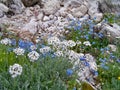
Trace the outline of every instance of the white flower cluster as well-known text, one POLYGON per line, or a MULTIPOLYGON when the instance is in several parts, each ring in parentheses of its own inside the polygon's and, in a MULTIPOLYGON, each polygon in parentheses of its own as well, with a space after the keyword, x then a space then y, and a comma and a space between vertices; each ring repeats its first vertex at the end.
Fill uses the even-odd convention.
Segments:
POLYGON ((9 38, 5 38, 1 40, 0 43, 6 45, 11 45, 11 40, 9 38))
POLYGON ((64 55, 62 51, 56 51, 54 54, 58 57, 63 57, 64 55))
POLYGON ((60 42, 59 38, 55 37, 51 37, 49 38, 48 39, 48 43, 49 45, 53 45, 59 43, 60 42))
POLYGON ((39 53, 35 52, 37 51, 31 51, 33 52, 29 52, 28 55, 29 58, 31 62, 33 62, 37 60, 38 60, 39 56, 40 57, 39 53))
POLYGON ((91 46, 91 43, 89 41, 85 41, 82 43, 86 46, 91 46))
POLYGON ((56 47, 57 50, 66 50, 68 45, 66 40, 65 40, 61 42, 60 41, 57 45, 56 43, 56 46, 53 46, 56 47))
POLYGON ((47 46, 46 46, 42 48, 40 48, 40 52, 43 54, 47 53, 51 51, 51 48, 47 46))
POLYGON ((15 49, 14 48, 13 52, 18 55, 24 55, 25 50, 19 47, 15 49))
POLYGON ((14 65, 9 67, 9 72, 12 76, 14 78, 18 76, 19 75, 21 75, 22 71, 22 66, 18 64, 14 64, 14 65))
POLYGON ((67 45, 68 43, 68 47, 72 47, 76 46, 76 43, 72 40, 68 40, 67 45))

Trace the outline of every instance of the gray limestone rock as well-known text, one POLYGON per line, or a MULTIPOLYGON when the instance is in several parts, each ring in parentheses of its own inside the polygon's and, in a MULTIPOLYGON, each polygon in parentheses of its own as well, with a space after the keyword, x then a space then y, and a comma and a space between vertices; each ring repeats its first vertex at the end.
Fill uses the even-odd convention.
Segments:
POLYGON ((41 5, 41 0, 22 0, 23 4, 27 7, 33 6, 37 4, 41 5))
POLYGON ((111 25, 111 26, 107 24, 103 24, 101 27, 101 31, 100 32, 104 34, 106 37, 107 35, 107 37, 111 42, 115 42, 117 37, 119 37, 120 35, 120 26, 115 23, 111 25))
POLYGON ((116 14, 120 13, 120 0, 98 0, 100 1, 99 6, 100 6, 100 10, 104 13, 108 12, 111 13, 111 12, 114 13, 118 13, 116 14))

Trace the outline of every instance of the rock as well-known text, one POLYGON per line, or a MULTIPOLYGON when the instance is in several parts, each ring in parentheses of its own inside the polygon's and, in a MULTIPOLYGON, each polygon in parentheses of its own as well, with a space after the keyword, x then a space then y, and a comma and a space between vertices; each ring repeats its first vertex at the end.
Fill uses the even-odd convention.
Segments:
POLYGON ((88 9, 87 8, 85 5, 81 5, 80 7, 74 8, 70 11, 72 11, 72 15, 75 17, 80 17, 86 14, 88 9))
POLYGON ((95 58, 90 54, 86 54, 85 57, 86 55, 86 61, 88 61, 90 65, 90 69, 97 70, 97 66, 95 58))
POLYGON ((3 12, 8 12, 9 10, 9 8, 5 5, 2 3, 0 3, 0 11, 3 12))
POLYGON ((111 25, 113 26, 111 26, 107 24, 103 24, 101 27, 101 31, 100 32, 104 34, 106 36, 107 36, 108 39, 112 42, 116 41, 116 37, 119 37, 120 35, 120 26, 115 23, 113 24, 111 25), (108 34, 110 35, 107 35, 108 34))
POLYGON ((44 3, 43 12, 46 14, 44 15, 48 15, 55 14, 60 7, 60 1, 58 0, 48 0, 47 3, 44 3))
POLYGON ((37 15, 38 20, 42 20, 44 15, 43 12, 39 12, 38 17, 37 15))
POLYGON ((67 15, 69 19, 73 19, 75 17, 73 15, 69 14, 67 15))
POLYGON ((22 0, 13 0, 14 4, 12 4, 10 5, 10 9, 16 14, 20 14, 23 10, 25 8, 22 2, 20 1, 22 0))
POLYGON ((86 14, 88 9, 85 5, 81 5, 79 9, 82 13, 84 16, 86 14))
POLYGON ((43 30, 49 27, 48 23, 47 22, 43 22, 45 23, 42 23, 41 27, 43 30))
POLYGON ((56 30, 56 26, 52 26, 46 29, 50 32, 51 32, 51 34, 56 30))
POLYGON ((99 9, 97 8, 99 8, 99 4, 98 4, 97 0, 91 0, 93 1, 89 0, 88 4, 89 3, 88 9, 89 7, 88 14, 92 17, 95 13, 99 13, 99 9))
POLYGON ((66 17, 67 13, 67 9, 65 7, 61 7, 63 8, 60 8, 59 12, 58 10, 59 14, 63 17, 66 17))
POLYGON ((64 0, 63 4, 64 2, 64 7, 67 7, 74 8, 82 6, 80 5, 83 4, 83 0, 78 0, 80 1, 76 0, 64 0))
POLYGON ((29 33, 35 34, 37 31, 37 26, 38 24, 34 18, 32 18, 29 23, 25 24, 25 26, 21 29, 24 30, 31 32, 29 33))
POLYGON ((84 17, 78 19, 81 21, 81 22, 89 19, 89 15, 87 14, 85 15, 84 16, 84 17))
POLYGON ((54 15, 49 15, 50 20, 52 20, 54 17, 54 15))
POLYGON ((0 17, 1 19, 4 15, 3 11, 0 11, 0 17))
POLYGON ((117 13, 115 14, 120 13, 120 0, 100 0, 99 7, 102 12, 104 13, 108 12, 109 13, 113 12, 111 13, 117 13))
POLYGON ((49 21, 51 19, 47 16, 44 16, 43 21, 49 21))
POLYGON ((117 48, 116 45, 109 44, 108 46, 111 50, 112 52, 116 52, 117 48))
POLYGON ((102 23, 99 23, 95 25, 94 28, 94 32, 99 33, 101 29, 102 23))
POLYGON ((26 8, 25 13, 25 15, 29 17, 33 15, 33 12, 28 8, 26 8))
MULTIPOLYGON (((22 12, 24 8, 24 6, 22 2, 20 1, 22 0, 3 0, 1 1, 0 2, 1 2, 8 7, 10 11, 12 12, 10 13, 13 13, 18 14, 22 12)), ((8 13, 6 14, 9 14, 10 12, 8 13)))
POLYGON ((26 7, 28 7, 33 6, 37 4, 41 5, 41 0, 21 0, 26 7))
MULTIPOLYGON (((98 75, 97 72, 97 66, 95 58, 91 55, 90 54, 86 54, 82 56, 80 56, 80 58, 85 57, 85 61, 81 61, 81 60, 78 62, 76 63, 75 67, 76 66, 77 67, 77 64, 78 63, 78 66, 80 67, 78 71, 78 78, 79 76, 78 80, 80 81, 87 82, 88 83, 89 81, 89 85, 94 89, 87 88, 87 90, 90 90, 88 89, 93 90, 97 90, 96 87, 96 81, 95 77, 96 79, 98 75), (88 68, 87 66, 88 64, 88 68)), ((85 86, 84 88, 81 89, 86 90, 85 86)))
POLYGON ((101 13, 96 13, 92 16, 90 17, 96 21, 96 22, 100 22, 102 20, 103 16, 103 14, 101 13))
POLYGON ((86 1, 84 1, 83 3, 86 7, 87 6, 88 9, 89 7, 89 3, 86 1))

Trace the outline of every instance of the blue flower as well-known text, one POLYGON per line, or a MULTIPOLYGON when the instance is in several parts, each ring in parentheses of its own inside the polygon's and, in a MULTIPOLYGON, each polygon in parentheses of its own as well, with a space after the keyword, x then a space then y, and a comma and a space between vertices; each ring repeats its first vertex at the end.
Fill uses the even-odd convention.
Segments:
POLYGON ((11 45, 16 46, 16 40, 15 39, 11 39, 11 45))
POLYGON ((9 48, 7 49, 8 51, 9 52, 13 51, 13 48, 9 48))
POLYGON ((18 42, 18 46, 21 48, 26 48, 25 42, 24 41, 20 39, 18 42))
POLYGON ((103 54, 105 50, 104 49, 104 48, 101 48, 100 50, 103 54))
POLYGON ((96 42, 92 42, 93 46, 96 42))
POLYGON ((111 49, 108 47, 103 48, 107 51, 111 49))
POLYGON ((90 66, 91 65, 87 62, 84 62, 85 67, 86 66, 90 66))
POLYGON ((85 61, 87 59, 84 57, 80 57, 80 61, 85 61))
POLYGON ((96 17, 92 18, 95 20, 96 20, 96 17))
POLYGON ((91 35, 93 34, 93 31, 91 30, 87 33, 91 35))
POLYGON ((98 76, 98 71, 95 71, 94 74, 96 76, 98 76))
POLYGON ((41 44, 41 47, 44 48, 46 46, 43 44, 41 44))
POLYGON ((110 55, 111 60, 112 59, 116 58, 116 56, 112 55, 110 55))
POLYGON ((90 36, 86 35, 83 37, 87 40, 90 38, 88 37, 90 36))
POLYGON ((103 63, 105 63, 106 62, 106 58, 102 59, 103 58, 98 59, 103 63))
POLYGON ((98 76, 98 71, 91 69, 91 72, 94 74, 92 75, 98 76))
POLYGON ((52 54, 51 57, 54 58, 57 56, 54 54, 52 54))
POLYGON ((108 70, 110 68, 103 63, 99 66, 102 66, 100 67, 106 70, 108 70))
POLYGON ((34 45, 33 42, 28 41, 24 41, 20 39, 18 42, 18 46, 21 48, 26 49, 29 51, 31 51, 30 46, 34 45))
POLYGON ((71 69, 67 69, 66 73, 69 77, 70 76, 73 74, 73 70, 71 69))
POLYGON ((120 63, 120 59, 115 60, 119 63, 120 63))
POLYGON ((75 86, 73 89, 73 90, 77 90, 75 86))
POLYGON ((104 36, 102 33, 98 33, 99 38, 103 38, 104 36))

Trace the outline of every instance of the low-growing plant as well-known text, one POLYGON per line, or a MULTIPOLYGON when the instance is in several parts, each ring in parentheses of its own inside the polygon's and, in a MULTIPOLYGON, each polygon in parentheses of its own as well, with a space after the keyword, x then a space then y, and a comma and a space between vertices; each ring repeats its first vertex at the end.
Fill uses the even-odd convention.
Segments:
POLYGON ((116 23, 120 25, 120 15, 116 15, 112 13, 113 14, 109 13, 105 13, 104 16, 105 21, 110 24, 116 23))
POLYGON ((66 27, 66 30, 70 31, 69 32, 69 33, 65 35, 67 40, 72 40, 77 42, 78 41, 82 42, 80 43, 82 44, 75 46, 77 47, 71 48, 74 50, 78 52, 85 53, 90 53, 95 56, 98 56, 100 52, 100 49, 105 47, 109 44, 109 40, 101 33, 100 32, 98 33, 94 31, 94 27, 96 23, 94 21, 90 20, 82 22, 78 21, 73 21, 71 26, 71 23, 70 26, 66 27), (89 41, 91 45, 87 46, 87 47, 84 45, 83 44, 84 42, 88 41, 89 41))
POLYGON ((12 48, 12 46, 8 46, 2 45, 0 43, 0 89, 3 90, 68 90, 69 87, 69 90, 70 90, 75 87, 81 87, 79 86, 75 86, 77 85, 76 80, 76 75, 74 71, 72 71, 71 76, 67 75, 67 69, 68 69, 72 68, 72 64, 67 58, 59 57, 53 57, 53 55, 51 54, 47 54, 49 55, 43 56, 41 55, 39 59, 38 60, 34 62, 30 62, 29 58, 25 55, 19 55, 21 56, 15 55, 15 53, 8 49, 12 48), (9 72, 9 66, 14 64, 16 63, 22 66, 23 70, 22 74, 16 77, 12 78, 9 72), (67 82, 71 82, 74 81, 72 84, 72 85, 67 82))

